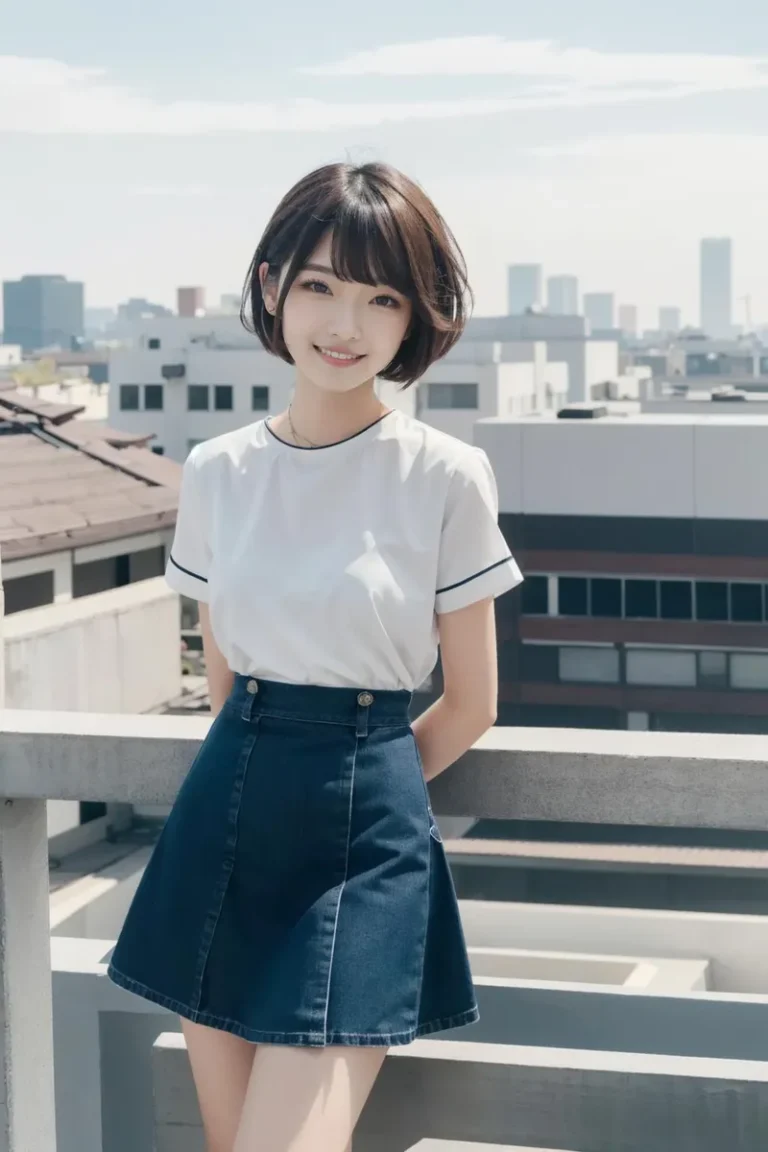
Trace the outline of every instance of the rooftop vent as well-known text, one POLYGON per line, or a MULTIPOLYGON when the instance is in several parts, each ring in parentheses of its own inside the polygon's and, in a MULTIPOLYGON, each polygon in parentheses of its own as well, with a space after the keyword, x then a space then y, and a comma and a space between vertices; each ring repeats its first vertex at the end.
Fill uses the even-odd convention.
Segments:
POLYGON ((608 415, 608 408, 603 404, 583 402, 585 403, 572 403, 567 405, 558 411, 557 418, 573 420, 580 419, 597 419, 602 418, 608 415))

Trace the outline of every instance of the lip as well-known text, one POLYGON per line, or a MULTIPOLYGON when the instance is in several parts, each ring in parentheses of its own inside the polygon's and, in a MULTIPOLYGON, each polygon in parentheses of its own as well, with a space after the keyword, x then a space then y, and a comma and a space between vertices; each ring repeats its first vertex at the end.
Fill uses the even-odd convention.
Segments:
POLYGON ((347 349, 338 347, 330 347, 328 351, 340 353, 353 356, 353 359, 346 360, 340 359, 327 355, 321 350, 319 346, 313 346, 317 353, 324 362, 336 368, 347 368, 359 364, 365 356, 352 353, 347 349))

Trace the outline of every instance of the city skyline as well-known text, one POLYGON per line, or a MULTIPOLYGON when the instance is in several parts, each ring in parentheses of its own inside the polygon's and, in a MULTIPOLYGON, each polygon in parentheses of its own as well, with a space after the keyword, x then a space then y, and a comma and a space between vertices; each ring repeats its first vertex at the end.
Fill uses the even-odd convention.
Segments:
POLYGON ((177 284, 204 284, 210 299, 238 290, 265 220, 292 180, 324 161, 383 159, 409 171, 433 196, 465 248, 479 315, 505 312, 507 264, 540 263, 558 273, 577 269, 583 292, 607 290, 637 306, 646 327, 664 299, 676 302, 689 323, 698 315, 697 243, 702 236, 730 235, 739 256, 734 269, 734 320, 744 321, 741 298, 751 295, 754 319, 768 318, 768 228, 761 207, 768 193, 768 168, 762 144, 768 101, 768 68, 758 48, 768 44, 768 10, 749 3, 749 19, 740 20, 737 0, 724 23, 721 4, 683 0, 672 11, 658 0, 647 2, 641 27, 605 0, 588 0, 576 10, 564 0, 551 0, 545 11, 512 11, 500 0, 449 13, 430 0, 418 8, 392 0, 385 21, 362 12, 354 22, 343 0, 329 0, 321 12, 301 0, 289 28, 279 12, 256 13, 242 0, 233 0, 214 31, 182 0, 169 0, 161 12, 138 0, 134 21, 116 24, 95 0, 77 0, 64 12, 50 0, 35 0, 8 15, 0 64, 0 132, 7 178, 0 187, 0 212, 6 221, 0 279, 53 271, 87 284, 87 306, 108 306, 141 295, 172 306, 177 284))

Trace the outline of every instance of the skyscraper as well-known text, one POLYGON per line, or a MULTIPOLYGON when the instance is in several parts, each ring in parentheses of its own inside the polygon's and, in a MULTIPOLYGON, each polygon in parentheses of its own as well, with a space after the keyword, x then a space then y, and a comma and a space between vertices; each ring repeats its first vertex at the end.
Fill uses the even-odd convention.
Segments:
POLYGON ((521 264, 508 266, 508 315, 524 314, 529 308, 540 308, 542 304, 542 269, 540 265, 526 265, 521 264))
POLYGON ((619 314, 618 325, 621 332, 625 335, 635 337, 638 332, 638 309, 636 305, 628 304, 619 305, 619 314))
POLYGON ((670 333, 678 333, 681 329, 682 325, 680 308, 673 306, 663 306, 659 308, 659 315, 658 326, 660 331, 670 333))
POLYGON ((82 283, 69 281, 62 275, 27 275, 16 281, 8 281, 3 283, 4 343, 20 345, 24 351, 33 351, 48 347, 72 348, 73 340, 84 338, 84 287, 82 283))
POLYGON ((613 293, 585 293, 583 300, 583 308, 584 314, 590 324, 592 330, 609 330, 614 328, 615 302, 613 293))
POLYGON ((712 338, 728 338, 733 335, 732 312, 732 241, 728 238, 706 238, 701 240, 700 257, 700 325, 706 335, 712 338))
POLYGON ((577 276, 569 275, 550 276, 547 281, 547 311, 554 315, 577 315, 579 311, 579 288, 577 276))

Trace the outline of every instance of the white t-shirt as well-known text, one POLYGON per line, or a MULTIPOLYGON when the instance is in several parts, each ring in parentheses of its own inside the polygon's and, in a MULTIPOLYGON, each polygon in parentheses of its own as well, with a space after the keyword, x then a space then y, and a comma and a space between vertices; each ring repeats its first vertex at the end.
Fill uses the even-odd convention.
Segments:
POLYGON ((212 634, 233 672, 292 683, 366 688, 415 690, 436 665, 438 640, 436 616, 503 593, 523 580, 497 523, 498 503, 495 479, 485 452, 394 410, 354 436, 325 447, 304 450, 277 437, 266 419, 197 445, 185 462, 175 537, 165 577, 175 591, 209 604, 212 634))

